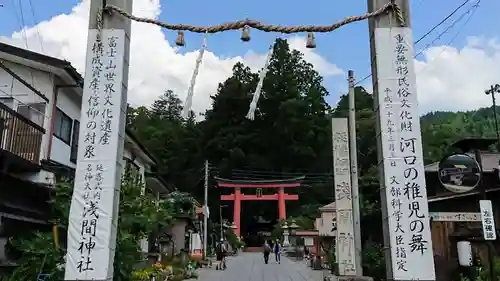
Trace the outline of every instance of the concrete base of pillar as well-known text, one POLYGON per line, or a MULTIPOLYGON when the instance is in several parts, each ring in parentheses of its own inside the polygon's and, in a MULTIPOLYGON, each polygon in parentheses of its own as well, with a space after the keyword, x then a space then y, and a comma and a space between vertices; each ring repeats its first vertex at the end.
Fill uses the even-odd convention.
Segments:
POLYGON ((328 275, 324 277, 324 281, 373 281, 373 279, 372 277, 364 276, 358 276, 360 277, 354 276, 340 276, 332 275, 328 275))

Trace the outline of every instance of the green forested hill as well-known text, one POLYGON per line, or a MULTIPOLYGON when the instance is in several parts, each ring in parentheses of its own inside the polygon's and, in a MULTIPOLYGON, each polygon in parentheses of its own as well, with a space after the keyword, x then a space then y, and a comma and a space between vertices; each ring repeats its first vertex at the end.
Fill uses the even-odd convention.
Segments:
POLYGON ((421 117, 421 125, 425 156, 426 162, 438 161, 443 154, 443 152, 448 150, 450 144, 460 139, 470 137, 481 137, 494 138, 496 135, 492 108, 482 108, 477 110, 464 112, 446 112, 440 111, 429 113, 421 117))

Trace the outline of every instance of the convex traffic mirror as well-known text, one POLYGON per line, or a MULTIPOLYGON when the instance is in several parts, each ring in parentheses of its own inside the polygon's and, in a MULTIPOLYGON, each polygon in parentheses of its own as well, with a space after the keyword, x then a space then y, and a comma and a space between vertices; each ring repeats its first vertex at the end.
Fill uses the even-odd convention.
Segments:
POLYGON ((466 154, 460 153, 448 156, 442 159, 439 164, 439 179, 442 185, 448 190, 455 193, 462 193, 470 191, 479 185, 481 178, 480 168, 478 162, 473 158, 466 154))

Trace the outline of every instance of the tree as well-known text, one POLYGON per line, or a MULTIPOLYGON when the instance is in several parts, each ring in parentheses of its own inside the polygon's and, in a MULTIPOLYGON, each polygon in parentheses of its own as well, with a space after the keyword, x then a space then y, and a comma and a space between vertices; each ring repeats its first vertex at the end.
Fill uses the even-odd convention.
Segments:
MULTIPOLYGON (((234 64, 232 76, 222 82, 212 96, 212 107, 204 113, 204 120, 199 122, 192 116, 187 120, 180 119, 181 105, 173 92, 163 95, 151 109, 137 108, 132 123, 139 135, 162 161, 162 176, 180 190, 191 193, 201 200, 203 196, 203 161, 209 159, 214 175, 234 179, 239 173, 235 170, 248 170, 244 177, 248 179, 279 177, 288 174, 303 173, 307 175, 302 188, 298 190, 300 201, 288 203, 289 216, 302 216, 304 226, 311 226, 310 222, 317 216, 317 208, 333 201, 332 178, 325 176, 319 179, 311 174, 317 173, 332 174, 331 117, 348 117, 348 98, 344 95, 332 109, 324 100, 328 93, 322 84, 322 78, 304 58, 300 52, 290 49, 286 40, 277 39, 254 121, 245 119, 259 76, 242 63, 234 64)), ((371 229, 363 232, 363 240, 373 240, 375 244, 382 241, 381 221, 375 114, 372 94, 362 87, 356 87, 357 146, 363 229, 371 229)), ((481 137, 495 136, 491 108, 465 112, 432 112, 421 117, 421 126, 425 164, 439 161, 446 153, 451 152, 450 145, 458 139, 470 136, 481 137)), ((243 225, 249 216, 260 215, 274 220, 275 204, 265 204, 253 209, 245 203, 242 210, 257 210, 258 214, 243 211, 242 216, 243 225)), ((216 205, 223 190, 209 189, 209 202, 216 205)))
MULTIPOLYGON (((161 200, 157 206, 154 197, 142 192, 143 184, 131 178, 126 175, 121 183, 117 245, 115 256, 114 280, 124 281, 128 280, 137 262, 142 259, 139 247, 139 241, 147 235, 153 232, 158 228, 171 222, 174 215, 173 201, 161 200)), ((50 274, 47 281, 63 279, 64 249, 55 246, 51 232, 28 233, 25 237, 12 237, 10 241, 15 251, 21 254, 18 262, 19 266, 14 271, 11 277, 12 280, 21 281, 33 280, 39 273, 50 274)), ((59 222, 60 234, 64 237, 66 232, 73 186, 72 182, 62 182, 57 184, 52 204, 54 209, 54 219, 59 222)))
POLYGON ((167 90, 162 96, 160 96, 158 100, 154 101, 151 110, 151 115, 161 120, 178 121, 178 122, 182 121, 182 102, 175 93, 171 90, 167 90))
MULTIPOLYGON (((212 96, 212 108, 206 112, 205 119, 200 125, 203 135, 203 148, 212 165, 217 166, 218 176, 231 177, 233 169, 263 170, 272 171, 277 174, 303 171, 324 173, 331 171, 331 132, 328 116, 330 109, 325 100, 328 91, 322 86, 322 78, 314 69, 312 65, 306 62, 300 52, 290 49, 286 40, 277 39, 274 52, 265 80, 255 119, 251 121, 245 118, 254 91, 258 81, 258 75, 239 62, 233 67, 233 75, 219 85, 217 93, 212 96)), ((332 195, 331 187, 315 185, 309 188, 316 191, 312 200, 326 205, 331 199, 324 194, 332 195)), ((301 201, 289 205, 292 210, 299 210, 298 205, 310 203, 303 200, 301 195, 301 201)), ((265 206, 261 210, 264 215, 275 213, 265 206)), ((243 221, 249 212, 243 212, 243 221)))
POLYGON ((190 111, 189 118, 185 119, 182 116, 182 102, 173 91, 168 90, 154 102, 150 109, 144 107, 130 108, 128 114, 130 122, 128 128, 133 131, 141 141, 159 161, 158 173, 170 184, 175 187, 191 193, 199 198, 203 196, 196 188, 202 175, 200 169, 203 165, 204 159, 201 153, 200 140, 201 136, 199 124, 196 121, 194 113, 190 111))

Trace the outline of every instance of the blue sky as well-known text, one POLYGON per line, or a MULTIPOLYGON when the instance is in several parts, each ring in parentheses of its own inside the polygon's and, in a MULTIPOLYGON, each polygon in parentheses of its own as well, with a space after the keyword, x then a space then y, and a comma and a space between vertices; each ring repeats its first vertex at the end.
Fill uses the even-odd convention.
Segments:
MULTIPOLYGON (((323 0, 297 1, 267 1, 263 0, 245 1, 216 0, 206 1, 163 0, 160 19, 172 23, 187 23, 195 25, 211 25, 227 21, 249 18, 286 25, 313 24, 330 24, 346 16, 363 14, 366 10, 366 1, 362 0, 339 1, 323 0)), ((367 22, 351 24, 329 34, 316 34, 318 53, 344 70, 354 69, 358 79, 370 74, 369 43, 368 39, 367 22)), ((0 8, 0 36, 9 36, 21 26, 20 3, 23 8, 24 22, 30 26, 37 22, 48 20, 57 15, 71 12, 71 8, 79 2, 74 0, 2 0, 3 8, 0 8), (35 18, 31 15, 34 10, 35 18)), ((500 18, 497 13, 500 9, 500 1, 482 0, 474 16, 466 26, 462 28, 465 19, 459 22, 434 45, 448 44, 449 40, 460 30, 460 34, 451 45, 460 49, 466 44, 468 36, 479 36, 493 39, 499 34, 500 18)), ((228 32, 215 35, 209 39, 209 49, 218 56, 227 57, 243 55, 250 50, 261 53, 266 51, 270 43, 276 35, 252 30, 252 40, 246 44, 239 40, 240 32, 228 32)), ((440 21, 465 0, 413 0, 412 5, 412 23, 415 40, 425 33, 434 25, 440 21)), ((345 77, 340 75, 326 78, 326 84, 331 93, 330 101, 335 101, 346 86, 345 77)), ((469 4, 436 31, 427 37, 416 49, 422 48, 436 38, 440 31, 444 30, 476 0, 471 0, 469 4)), ((187 46, 180 52, 189 52, 199 48, 202 36, 195 34, 186 34, 187 46)), ((175 34, 166 30, 168 38, 175 38, 175 34)))

